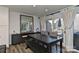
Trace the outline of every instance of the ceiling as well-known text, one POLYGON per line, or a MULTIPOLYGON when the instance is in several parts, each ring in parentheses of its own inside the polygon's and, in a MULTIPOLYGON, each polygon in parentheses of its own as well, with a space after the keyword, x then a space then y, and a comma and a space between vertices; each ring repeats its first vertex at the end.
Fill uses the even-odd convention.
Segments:
POLYGON ((35 8, 34 6, 33 8, 34 5, 6 5, 4 6, 10 8, 10 10, 21 12, 26 13, 32 15, 40 16, 47 15, 51 13, 55 12, 59 10, 70 6, 71 5, 35 5, 35 8), (46 10, 46 11, 45 12, 45 10, 46 10))

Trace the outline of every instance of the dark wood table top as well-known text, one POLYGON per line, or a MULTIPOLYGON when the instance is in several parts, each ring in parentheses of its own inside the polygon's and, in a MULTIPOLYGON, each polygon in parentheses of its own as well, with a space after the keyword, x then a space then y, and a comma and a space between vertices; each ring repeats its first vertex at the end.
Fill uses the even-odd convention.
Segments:
POLYGON ((29 34, 28 36, 38 40, 44 42, 48 44, 58 41, 59 41, 63 38, 56 39, 58 38, 47 35, 44 35, 37 33, 39 34, 29 34))

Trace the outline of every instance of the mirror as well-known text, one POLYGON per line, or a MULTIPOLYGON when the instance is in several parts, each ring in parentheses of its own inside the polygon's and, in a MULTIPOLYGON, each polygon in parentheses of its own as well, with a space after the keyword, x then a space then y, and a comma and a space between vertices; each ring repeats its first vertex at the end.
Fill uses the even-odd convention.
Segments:
POLYGON ((34 28, 33 23, 33 17, 31 16, 20 15, 20 29, 21 33, 30 32, 34 31, 33 30, 33 26, 34 28))

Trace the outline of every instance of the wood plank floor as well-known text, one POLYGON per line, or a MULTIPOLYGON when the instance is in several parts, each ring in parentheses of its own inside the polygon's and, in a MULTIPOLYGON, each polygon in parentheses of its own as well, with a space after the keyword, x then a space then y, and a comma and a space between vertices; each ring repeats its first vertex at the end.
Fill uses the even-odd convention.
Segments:
POLYGON ((21 44, 14 45, 10 45, 10 47, 6 49, 6 53, 33 53, 33 51, 29 48, 26 49, 26 47, 25 43, 21 43, 21 44))
MULTIPOLYGON (((21 44, 14 45, 10 45, 10 47, 6 49, 6 53, 33 53, 33 51, 29 48, 26 49, 26 47, 27 47, 25 43, 21 43, 21 44)), ((55 46, 52 50, 53 52, 51 53, 60 53, 60 48, 58 46, 58 52, 54 51, 56 50, 55 46)), ((65 50, 66 49, 63 49, 63 53, 66 53, 65 50)))

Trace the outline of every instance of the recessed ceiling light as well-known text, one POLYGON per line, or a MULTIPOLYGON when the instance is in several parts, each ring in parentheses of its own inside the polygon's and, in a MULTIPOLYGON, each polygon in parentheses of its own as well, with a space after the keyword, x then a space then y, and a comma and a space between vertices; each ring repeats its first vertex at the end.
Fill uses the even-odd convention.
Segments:
POLYGON ((49 9, 45 9, 45 12, 49 11, 47 10, 49 9))
POLYGON ((33 5, 33 7, 36 7, 36 5, 33 5))

